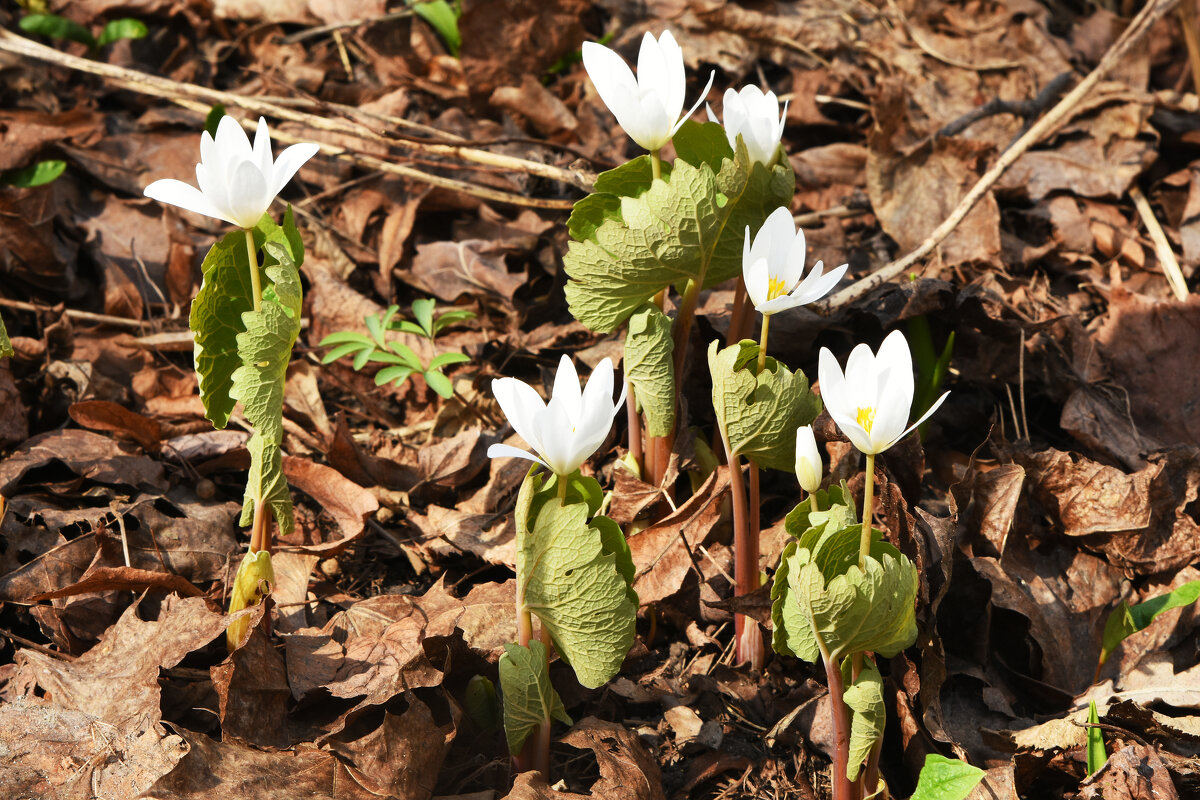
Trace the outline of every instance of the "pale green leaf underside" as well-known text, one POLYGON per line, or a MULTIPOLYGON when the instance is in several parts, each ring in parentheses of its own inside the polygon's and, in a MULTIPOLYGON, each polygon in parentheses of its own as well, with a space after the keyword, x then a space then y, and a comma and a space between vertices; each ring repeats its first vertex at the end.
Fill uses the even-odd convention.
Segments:
POLYGON ((301 329, 300 318, 302 295, 299 273, 283 245, 269 240, 264 249, 274 263, 263 270, 270 282, 264 293, 260 311, 245 311, 242 316, 244 329, 236 338, 241 365, 233 373, 229 397, 242 403, 245 415, 255 430, 247 445, 251 459, 242 517, 242 525, 250 524, 257 503, 268 503, 284 535, 289 533, 293 525, 291 497, 282 468, 282 416, 285 377, 293 345, 301 329))
MULTIPOLYGON (((916 640, 915 603, 918 582, 916 571, 907 557, 884 554, 881 559, 867 557, 863 571, 856 564, 827 583, 818 564, 809 561, 810 552, 799 548, 788 561, 788 594, 810 623, 807 629, 820 638, 832 658, 840 658, 850 653, 870 651, 891 658, 916 640)), ((803 628, 792 631, 791 649, 803 658, 814 649, 804 641, 810 634, 803 628)))
POLYGON ((637 601, 617 565, 616 555, 605 551, 599 528, 587 524, 588 507, 585 503, 571 502, 564 506, 555 497, 542 503, 533 525, 522 537, 517 554, 518 611, 529 610, 548 628, 560 654, 573 668, 580 683, 589 689, 600 686, 616 674, 634 641, 637 601))
MULTIPOLYGON (((851 711, 849 754, 847 774, 850 781, 856 780, 863 764, 875 743, 883 735, 886 718, 882 678, 875 664, 866 659, 858 680, 846 686, 843 699, 851 711)), ((847 660, 844 673, 848 672, 850 665, 847 660)))
POLYGON ((985 775, 984 771, 965 762, 931 753, 927 755, 925 763, 920 773, 917 786, 911 800, 963 800, 968 797, 985 775))
POLYGON ((761 467, 793 472, 795 461, 795 434, 798 427, 812 422, 821 411, 821 400, 810 390, 807 377, 800 371, 793 373, 773 358, 767 357, 763 371, 755 375, 758 344, 749 340, 721 349, 717 340, 710 345, 708 358, 712 382, 712 400, 718 423, 734 454, 748 457, 761 467))
POLYGON ((647 303, 634 312, 629 319, 624 352, 624 370, 628 381, 632 384, 638 404, 646 416, 646 427, 650 436, 665 437, 673 432, 675 425, 675 386, 673 360, 674 346, 670 320, 655 304, 647 303))
POLYGON ((195 337, 194 355, 199 384, 199 393, 208 419, 218 430, 225 427, 236 403, 230 395, 233 373, 242 364, 237 349, 237 335, 244 330, 242 315, 253 308, 249 271, 244 232, 240 230, 228 234, 212 246, 205 258, 202 267, 203 276, 201 287, 191 306, 190 325, 195 337))
POLYGON ((637 196, 596 194, 584 199, 570 227, 575 235, 563 262, 570 279, 565 288, 569 309, 582 324, 597 332, 612 332, 637 308, 661 290, 693 278, 707 288, 741 273, 742 245, 747 225, 754 234, 771 211, 789 202, 794 192, 794 175, 785 161, 768 168, 750 161, 743 144, 733 158, 724 158, 717 173, 708 163, 689 164, 680 157, 663 177, 637 196))
POLYGON ((573 723, 549 679, 545 647, 540 641, 532 640, 528 648, 515 643, 507 644, 498 664, 499 676, 503 700, 504 727, 510 752, 515 755, 520 751, 527 738, 545 721, 556 719, 568 725, 573 723))

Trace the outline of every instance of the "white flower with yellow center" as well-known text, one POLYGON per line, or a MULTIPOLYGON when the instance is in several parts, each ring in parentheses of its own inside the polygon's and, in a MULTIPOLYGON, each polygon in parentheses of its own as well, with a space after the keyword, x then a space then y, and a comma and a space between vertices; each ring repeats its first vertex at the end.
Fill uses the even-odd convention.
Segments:
POLYGON ((757 311, 765 316, 816 301, 833 289, 847 270, 848 265, 844 264, 825 274, 822 261, 818 261, 805 277, 806 242, 803 232, 796 227, 788 207, 779 207, 768 217, 751 242, 750 230, 747 226, 743 249, 743 276, 747 292, 757 311))
POLYGON ((844 375, 833 353, 822 347, 819 356, 818 374, 822 400, 831 417, 858 450, 872 456, 887 450, 923 422, 938 409, 950 392, 944 393, 919 420, 906 427, 914 394, 914 380, 910 349, 904 336, 898 329, 887 336, 875 355, 866 343, 857 345, 850 354, 844 375))
POLYGON ((493 393, 516 433, 524 439, 537 455, 505 444, 492 444, 488 450, 488 457, 514 457, 528 459, 542 464, 559 476, 568 476, 581 466, 606 439, 614 417, 625 401, 625 389, 618 400, 613 401, 614 369, 610 359, 604 358, 592 372, 585 387, 581 389, 575 366, 565 353, 560 360, 549 403, 545 402, 534 388, 522 381, 512 378, 495 379, 492 383, 493 393))

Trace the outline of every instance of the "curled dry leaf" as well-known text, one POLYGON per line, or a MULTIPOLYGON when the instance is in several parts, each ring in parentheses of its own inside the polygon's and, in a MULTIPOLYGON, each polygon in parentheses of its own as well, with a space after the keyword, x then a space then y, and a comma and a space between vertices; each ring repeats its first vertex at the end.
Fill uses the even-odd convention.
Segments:
POLYGON ((299 457, 283 456, 283 469, 290 485, 309 495, 324 513, 332 517, 340 535, 334 539, 319 531, 303 530, 299 524, 295 533, 280 540, 304 553, 327 556, 339 553, 354 539, 362 534, 368 517, 379 509, 378 500, 367 490, 344 477, 336 470, 299 457))

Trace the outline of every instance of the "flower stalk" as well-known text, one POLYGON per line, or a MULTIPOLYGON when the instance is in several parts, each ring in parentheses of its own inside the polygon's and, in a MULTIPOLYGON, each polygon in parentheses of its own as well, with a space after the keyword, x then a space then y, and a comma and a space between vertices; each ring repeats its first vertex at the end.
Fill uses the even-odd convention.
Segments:
POLYGON ((261 277, 257 255, 257 248, 254 241, 253 228, 248 228, 243 230, 245 237, 251 286, 253 306, 255 312, 261 311, 262 293, 261 277))

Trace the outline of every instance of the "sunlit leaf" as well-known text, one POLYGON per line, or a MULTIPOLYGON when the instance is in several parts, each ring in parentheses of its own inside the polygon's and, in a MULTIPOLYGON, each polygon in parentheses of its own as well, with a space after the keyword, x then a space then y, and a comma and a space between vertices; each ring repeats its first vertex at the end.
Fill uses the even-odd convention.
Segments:
POLYGON ((926 760, 918 778, 918 783, 911 800, 964 800, 982 780, 985 774, 983 770, 959 760, 947 758, 938 754, 931 753, 926 756, 926 760))
POLYGON ((539 728, 543 722, 555 719, 569 725, 573 723, 549 679, 545 646, 539 640, 532 640, 527 648, 515 643, 506 644, 498 665, 501 690, 503 694, 503 714, 506 737, 510 752, 514 755, 518 754, 527 738, 539 728))

